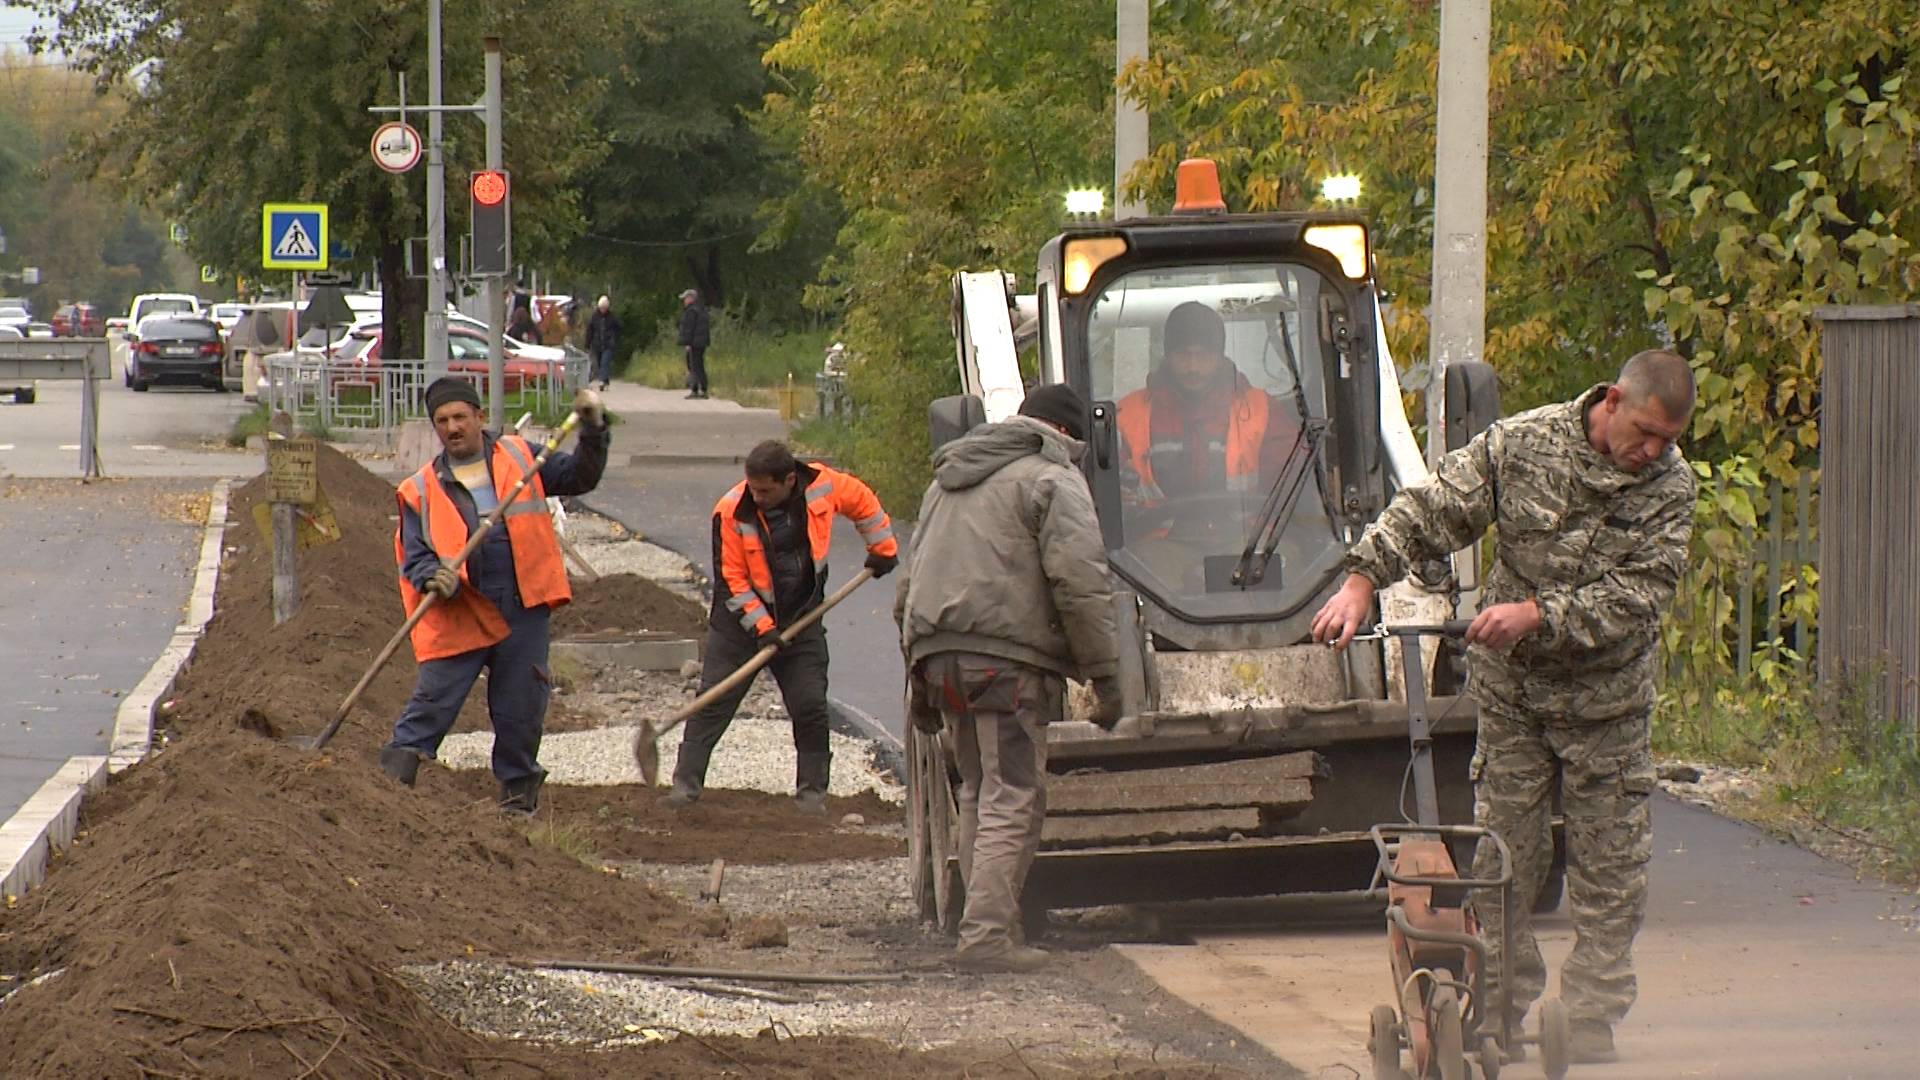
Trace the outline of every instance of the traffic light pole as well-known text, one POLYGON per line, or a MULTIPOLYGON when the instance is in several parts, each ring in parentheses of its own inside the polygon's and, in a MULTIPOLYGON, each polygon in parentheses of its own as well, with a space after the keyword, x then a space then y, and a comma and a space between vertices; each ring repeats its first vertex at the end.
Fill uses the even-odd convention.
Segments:
MULTIPOLYGON (((441 118, 444 113, 482 113, 486 128, 487 167, 498 170, 502 158, 500 49, 498 38, 486 38, 486 89, 482 101, 471 105, 446 105, 442 103, 441 73, 441 0, 429 0, 429 102, 427 106, 370 107, 368 111, 376 114, 418 112, 428 112, 427 165, 427 206, 428 292, 425 319, 425 360, 429 379, 445 375, 448 368, 448 275, 445 224, 445 180, 441 118)), ((504 421, 504 367, 502 306, 497 297, 489 301, 490 344, 489 381, 491 401, 488 424, 501 431, 504 421)))
MULTIPOLYGON (((489 425, 496 432, 505 432, 505 361, 503 339, 506 314, 500 281, 487 280, 489 425)), ((485 85, 483 102, 485 109, 485 159, 488 170, 500 170, 503 164, 501 100, 501 43, 499 37, 485 38, 485 85)))
POLYGON ((447 308, 448 297, 445 222, 445 173, 442 130, 442 81, 441 0, 429 0, 428 45, 429 79, 429 133, 427 143, 427 211, 428 283, 425 319, 425 354, 426 374, 429 381, 445 375, 448 369, 447 308))

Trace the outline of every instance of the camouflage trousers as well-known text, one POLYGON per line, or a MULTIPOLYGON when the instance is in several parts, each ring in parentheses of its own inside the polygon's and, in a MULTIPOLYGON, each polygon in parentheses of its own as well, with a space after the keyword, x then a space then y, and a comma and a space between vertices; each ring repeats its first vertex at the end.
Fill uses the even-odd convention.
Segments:
MULTIPOLYGON (((1645 916, 1648 866, 1652 849, 1649 800, 1655 781, 1647 713, 1601 722, 1504 713, 1482 706, 1473 771, 1476 823, 1498 833, 1512 850, 1516 909, 1513 913, 1512 1006, 1516 1020, 1545 992, 1547 972, 1530 920, 1531 900, 1541 889, 1552 860, 1551 811, 1556 785, 1562 798, 1568 852, 1566 889, 1576 941, 1561 971, 1561 997, 1572 1019, 1618 1024, 1638 994, 1630 950, 1645 916)), ((1492 958, 1488 992, 1496 994, 1502 936, 1497 904, 1483 901, 1475 905, 1492 958)), ((1495 877, 1497 856, 1490 844, 1483 844, 1475 860, 1474 877, 1495 877)))

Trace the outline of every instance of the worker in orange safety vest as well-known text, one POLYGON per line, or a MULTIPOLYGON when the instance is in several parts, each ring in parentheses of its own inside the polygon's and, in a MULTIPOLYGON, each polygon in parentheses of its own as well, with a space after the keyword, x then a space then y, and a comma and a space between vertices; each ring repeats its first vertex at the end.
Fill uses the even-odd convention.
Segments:
POLYGON ((399 524, 394 538, 401 600, 410 613, 429 592, 440 598, 415 625, 410 637, 419 669, 417 684, 379 758, 384 773, 411 787, 422 757, 434 757, 483 668, 488 672, 488 705, 494 733, 492 765, 503 810, 531 815, 545 774, 537 759, 551 686, 548 658, 550 612, 571 600, 571 589, 546 497, 584 494, 594 489, 605 469, 610 439, 599 397, 585 390, 574 406, 582 421, 575 453, 554 452, 534 473, 537 450, 517 434, 496 435, 483 429, 479 394, 467 380, 452 375, 436 380, 426 391, 428 412, 444 451, 398 486, 399 524), (531 471, 534 477, 517 494, 473 554, 458 569, 449 565, 483 518, 531 471))
MULTIPOLYGON (((767 645, 780 646, 769 665, 790 718, 796 751, 795 801, 802 813, 824 814, 831 760, 828 726, 828 651, 824 626, 818 621, 781 646, 777 634, 817 606, 825 595, 834 516, 850 519, 866 545, 866 566, 877 578, 894 570, 899 557, 890 519, 871 489, 856 477, 818 463, 797 461, 784 443, 770 439, 756 446, 745 459, 745 478, 718 500, 712 518, 715 571, 712 608, 700 684, 702 693, 724 679, 767 645)), ((701 796, 711 754, 751 686, 750 679, 695 714, 686 724, 666 802, 673 807, 687 807, 701 796)))

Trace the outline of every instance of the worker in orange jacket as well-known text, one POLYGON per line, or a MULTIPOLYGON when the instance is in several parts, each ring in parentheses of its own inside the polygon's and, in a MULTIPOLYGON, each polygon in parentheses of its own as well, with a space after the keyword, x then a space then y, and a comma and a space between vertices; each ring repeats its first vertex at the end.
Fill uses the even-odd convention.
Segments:
POLYGON ((599 398, 587 390, 575 404, 582 421, 575 453, 554 452, 515 497, 486 538, 460 568, 449 566, 479 523, 532 467, 538 451, 517 434, 495 435, 483 429, 479 396, 469 381, 446 376, 427 387, 428 412, 444 451, 398 486, 399 520, 395 541, 401 600, 410 613, 428 592, 440 598, 414 628, 410 637, 419 669, 418 682, 379 758, 382 770, 402 784, 413 784, 422 757, 434 757, 483 668, 489 672, 487 696, 494 737, 492 765, 503 810, 531 815, 544 777, 537 758, 551 685, 548 657, 550 611, 571 601, 570 583, 545 498, 591 492, 604 472, 610 440, 599 398))
MULTIPOLYGON (((795 801, 802 813, 824 814, 831 759, 828 725, 828 651, 824 626, 818 621, 782 646, 777 634, 820 604, 824 596, 834 515, 850 519, 866 544, 866 568, 881 577, 897 566, 898 548, 889 518, 871 489, 853 475, 816 463, 797 461, 785 444, 770 439, 756 446, 745 459, 745 477, 717 502, 712 519, 715 570, 712 607, 700 687, 703 692, 718 683, 767 645, 780 645, 770 667, 791 720, 796 751, 795 801)), ((666 803, 676 807, 688 806, 701 796, 711 755, 749 689, 750 681, 711 703, 687 721, 666 803)))

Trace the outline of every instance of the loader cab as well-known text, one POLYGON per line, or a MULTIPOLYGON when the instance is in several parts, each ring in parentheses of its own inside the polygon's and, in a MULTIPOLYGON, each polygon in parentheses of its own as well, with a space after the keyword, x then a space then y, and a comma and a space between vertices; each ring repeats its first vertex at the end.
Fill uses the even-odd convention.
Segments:
POLYGON ((1214 213, 1073 226, 1042 248, 1035 281, 1042 382, 1070 382, 1095 403, 1085 467, 1114 573, 1141 597, 1143 622, 1162 648, 1209 650, 1274 647, 1305 641, 1312 612, 1338 582, 1343 553, 1386 501, 1379 451, 1380 392, 1371 261, 1364 220, 1348 215, 1289 213, 1233 215, 1214 213))

